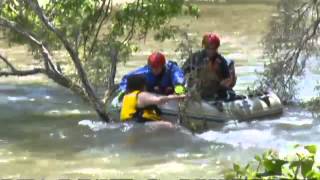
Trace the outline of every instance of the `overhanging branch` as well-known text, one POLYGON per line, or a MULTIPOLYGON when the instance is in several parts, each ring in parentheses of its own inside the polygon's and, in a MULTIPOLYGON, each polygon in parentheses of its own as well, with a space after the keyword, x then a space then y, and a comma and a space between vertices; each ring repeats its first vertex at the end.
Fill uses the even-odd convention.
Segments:
POLYGON ((20 27, 14 22, 8 20, 0 17, 0 26, 4 27, 9 28, 12 30, 13 30, 22 35, 33 42, 35 44, 39 46, 40 46, 43 44, 35 38, 35 36, 28 32, 24 30, 20 27))
POLYGON ((53 24, 49 22, 49 20, 45 14, 36 0, 27 0, 28 4, 32 7, 33 10, 41 20, 44 25, 58 37, 63 44, 66 49, 69 53, 78 73, 82 83, 88 94, 90 96, 96 101, 98 100, 97 96, 96 96, 84 70, 81 62, 77 52, 75 49, 73 49, 71 45, 62 33, 53 26, 53 24))
MULTIPOLYGON (((24 37, 30 40, 33 44, 37 45, 40 50, 41 51, 44 58, 44 62, 46 70, 50 70, 51 69, 57 73, 59 73, 56 69, 56 67, 52 61, 52 57, 49 52, 47 48, 43 45, 43 43, 36 38, 33 34, 25 30, 17 24, 16 23, 3 18, 0 18, 0 26, 11 29, 24 37)), ((13 66, 9 64, 6 62, 7 65, 12 69, 13 66)))
POLYGON ((53 24, 49 22, 49 20, 45 14, 44 13, 37 0, 26 0, 28 4, 29 4, 45 26, 57 36, 60 41, 61 41, 71 57, 71 58, 76 69, 82 84, 90 100, 90 101, 94 106, 99 114, 104 120, 108 121, 109 119, 104 109, 103 102, 98 97, 91 84, 83 67, 80 59, 78 55, 78 53, 71 45, 63 34, 62 32, 55 28, 53 24))

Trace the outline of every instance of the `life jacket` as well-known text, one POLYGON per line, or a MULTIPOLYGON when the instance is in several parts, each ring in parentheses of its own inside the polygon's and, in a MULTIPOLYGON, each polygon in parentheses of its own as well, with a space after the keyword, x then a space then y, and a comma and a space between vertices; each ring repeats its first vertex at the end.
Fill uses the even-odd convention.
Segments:
POLYGON ((135 118, 139 120, 137 121, 156 121, 161 119, 160 117, 160 113, 159 109, 155 106, 149 106, 142 108, 138 108, 137 105, 138 101, 137 100, 138 96, 141 91, 137 90, 125 95, 123 99, 122 106, 120 114, 120 120, 122 121, 126 121, 131 120, 135 118))

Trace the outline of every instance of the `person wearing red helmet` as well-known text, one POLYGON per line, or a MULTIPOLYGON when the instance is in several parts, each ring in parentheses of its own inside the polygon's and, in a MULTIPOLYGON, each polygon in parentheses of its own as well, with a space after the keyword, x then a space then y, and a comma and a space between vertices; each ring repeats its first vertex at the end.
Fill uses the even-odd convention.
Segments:
POLYGON ((184 85, 185 81, 184 74, 181 68, 175 62, 171 61, 167 61, 164 55, 160 52, 153 52, 148 58, 146 65, 131 72, 124 76, 121 81, 119 87, 122 92, 126 91, 127 83, 127 78, 132 75, 143 74, 146 78, 146 89, 148 92, 152 92, 160 94, 166 94, 166 95, 175 93, 176 94, 184 94, 184 85))
POLYGON ((231 89, 235 86, 237 78, 235 73, 234 62, 230 60, 225 59, 218 51, 221 43, 218 35, 214 33, 208 33, 203 36, 202 43, 202 47, 204 48, 196 52, 187 60, 183 66, 184 73, 187 74, 192 73, 193 77, 191 78, 198 81, 192 81, 188 83, 189 86, 196 82, 197 82, 200 94, 202 98, 207 99, 231 99, 235 97, 235 92, 231 89))
POLYGON ((150 68, 151 66, 152 73, 156 76, 157 76, 161 74, 166 63, 165 57, 162 53, 156 52, 154 53, 152 53, 148 58, 148 64, 150 68))

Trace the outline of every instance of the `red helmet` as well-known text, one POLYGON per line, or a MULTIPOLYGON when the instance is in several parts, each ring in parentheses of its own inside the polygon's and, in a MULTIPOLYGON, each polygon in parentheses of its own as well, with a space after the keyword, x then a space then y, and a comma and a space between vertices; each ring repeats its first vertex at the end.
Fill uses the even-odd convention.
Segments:
POLYGON ((214 33, 208 33, 204 35, 203 38, 202 42, 202 46, 206 48, 210 45, 216 45, 217 49, 220 45, 220 39, 218 35, 214 33))
POLYGON ((165 57, 162 53, 158 52, 155 52, 151 54, 148 58, 148 65, 152 67, 152 68, 156 68, 163 67, 165 65, 166 59, 165 61, 165 57))

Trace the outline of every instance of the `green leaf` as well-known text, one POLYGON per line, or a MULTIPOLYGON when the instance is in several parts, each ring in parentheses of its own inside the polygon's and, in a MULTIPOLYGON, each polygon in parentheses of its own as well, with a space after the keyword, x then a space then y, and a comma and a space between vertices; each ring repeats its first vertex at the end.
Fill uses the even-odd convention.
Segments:
POLYGON ((282 173, 282 166, 288 162, 283 160, 277 159, 272 159, 270 160, 265 160, 264 159, 263 164, 268 174, 269 173, 271 175, 278 175, 282 173))
POLYGON ((312 169, 314 162, 314 160, 308 159, 303 161, 302 160, 301 166, 302 164, 301 169, 301 174, 302 174, 304 178, 308 176, 307 175, 312 169))
POLYGON ((247 171, 248 171, 249 167, 250 169, 250 164, 249 163, 245 166, 244 170, 247 171))
POLYGON ((301 161, 294 161, 290 162, 289 168, 292 169, 298 167, 300 164, 301 166, 301 161))
POLYGON ((294 148, 297 148, 301 146, 300 144, 296 144, 295 143, 294 148))
POLYGON ((305 149, 309 151, 309 153, 314 154, 316 154, 317 150, 317 146, 315 145, 307 145, 309 146, 304 146, 305 149))
POLYGON ((228 180, 232 180, 237 179, 237 174, 235 172, 231 171, 224 174, 224 179, 228 180))
POLYGON ((263 161, 262 160, 260 156, 257 155, 254 157, 255 159, 256 160, 259 162, 263 161))
POLYGON ((238 174, 240 171, 240 165, 239 165, 235 163, 233 165, 234 172, 235 170, 238 174))

